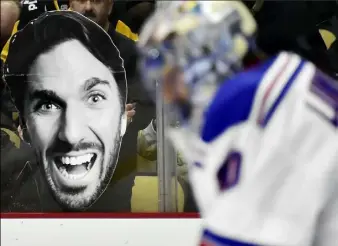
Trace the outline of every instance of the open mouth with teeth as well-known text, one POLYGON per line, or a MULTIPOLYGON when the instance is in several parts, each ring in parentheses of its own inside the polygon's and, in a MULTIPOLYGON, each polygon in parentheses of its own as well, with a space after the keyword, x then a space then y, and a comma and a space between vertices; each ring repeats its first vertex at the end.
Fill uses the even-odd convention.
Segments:
POLYGON ((75 180, 83 178, 90 171, 94 164, 97 157, 97 155, 93 153, 89 153, 91 154, 87 154, 79 156, 68 156, 56 157, 55 159, 55 163, 62 176, 65 178, 75 180))

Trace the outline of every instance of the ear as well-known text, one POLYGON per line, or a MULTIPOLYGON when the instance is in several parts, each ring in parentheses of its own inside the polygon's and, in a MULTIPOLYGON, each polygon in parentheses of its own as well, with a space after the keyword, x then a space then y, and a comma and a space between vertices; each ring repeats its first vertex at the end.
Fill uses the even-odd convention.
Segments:
POLYGON ((127 127, 127 112, 126 112, 122 115, 121 120, 121 131, 120 136, 123 137, 126 131, 127 127))
POLYGON ((29 136, 28 130, 26 126, 27 125, 19 125, 18 130, 19 135, 22 140, 26 143, 30 145, 31 141, 30 134, 29 136))
POLYGON ((24 117, 23 117, 19 114, 18 122, 17 131, 21 140, 30 145, 31 143, 31 138, 28 130, 28 126, 26 121, 24 117))

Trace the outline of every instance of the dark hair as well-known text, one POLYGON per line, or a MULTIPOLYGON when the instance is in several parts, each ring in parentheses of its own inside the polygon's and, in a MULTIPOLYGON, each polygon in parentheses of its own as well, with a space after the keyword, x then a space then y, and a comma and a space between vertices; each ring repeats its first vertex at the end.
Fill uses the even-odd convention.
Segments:
POLYGON ((23 29, 19 31, 11 38, 8 56, 3 68, 4 79, 9 90, 14 103, 19 112, 23 112, 25 92, 27 88, 27 75, 32 64, 37 57, 59 44, 68 40, 75 39, 82 43, 88 51, 111 70, 119 88, 123 107, 127 96, 126 76, 123 61, 117 48, 107 33, 99 25, 80 14, 73 11, 55 11, 48 12, 27 24, 23 29))

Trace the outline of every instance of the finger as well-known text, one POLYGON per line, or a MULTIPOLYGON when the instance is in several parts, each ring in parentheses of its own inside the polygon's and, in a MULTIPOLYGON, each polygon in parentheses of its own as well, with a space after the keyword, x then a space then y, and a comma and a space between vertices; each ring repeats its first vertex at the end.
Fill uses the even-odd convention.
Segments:
POLYGON ((126 111, 128 111, 132 109, 132 104, 126 104, 126 111))
POLYGON ((133 104, 127 104, 126 107, 126 111, 128 111, 132 110, 136 108, 136 103, 131 103, 133 104))
POLYGON ((136 113, 136 111, 134 110, 129 110, 131 111, 127 111, 127 117, 133 117, 136 113))

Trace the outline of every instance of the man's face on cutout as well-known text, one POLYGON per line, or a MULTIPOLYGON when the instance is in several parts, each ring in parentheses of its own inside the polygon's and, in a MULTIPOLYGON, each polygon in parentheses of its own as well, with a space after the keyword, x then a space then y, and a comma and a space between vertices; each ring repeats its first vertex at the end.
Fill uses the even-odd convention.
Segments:
POLYGON ((102 193, 112 177, 116 164, 120 147, 121 113, 123 109, 118 88, 115 80, 109 69, 92 55, 79 41, 71 40, 60 44, 37 58, 32 65, 28 77, 29 83, 25 103, 25 118, 31 142, 37 153, 48 183, 56 200, 64 207, 76 210, 90 206, 102 193))

